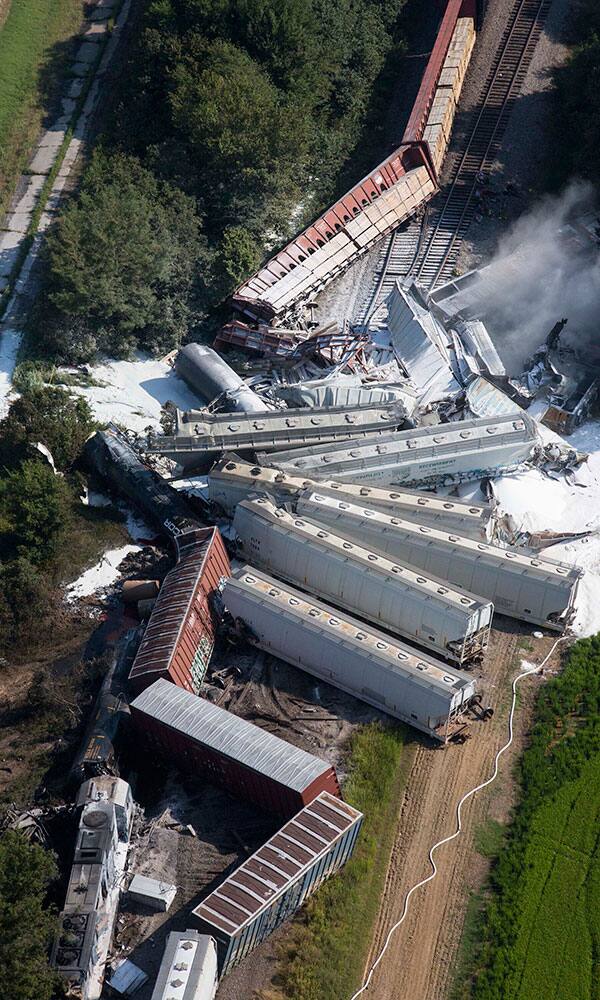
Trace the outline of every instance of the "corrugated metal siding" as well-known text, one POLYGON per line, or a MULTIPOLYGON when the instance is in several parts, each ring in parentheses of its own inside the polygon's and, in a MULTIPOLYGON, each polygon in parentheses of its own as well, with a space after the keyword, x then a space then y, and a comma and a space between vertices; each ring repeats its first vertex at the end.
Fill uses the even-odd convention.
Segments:
POLYGON ((338 499, 307 491, 298 501, 298 513, 326 526, 362 545, 368 545, 392 559, 401 561, 434 575, 494 603, 498 610, 512 617, 557 629, 563 628, 572 616, 577 585, 582 574, 577 568, 537 555, 529 555, 516 548, 501 548, 424 526, 338 499))
POLYGON ((476 682, 473 678, 425 655, 355 619, 351 618, 246 565, 227 581, 223 593, 224 603, 232 615, 248 625, 258 646, 298 667, 442 741, 446 739, 446 724, 450 715, 464 708, 475 694, 476 682))
POLYGON ((298 814, 197 906, 193 912, 201 927, 217 940, 221 976, 226 974, 293 913, 324 880, 340 868, 352 854, 362 821, 362 814, 347 804, 324 792, 298 814))
POLYGON ((234 529, 248 562, 380 626, 409 639, 459 663, 480 654, 487 644, 493 608, 490 602, 451 587, 443 580, 425 576, 411 566, 400 564, 353 542, 306 519, 290 515, 265 498, 239 503, 234 520, 234 529))
POLYGON ((273 811, 288 815, 325 789, 335 794, 340 794, 334 769, 323 760, 196 696, 174 686, 163 680, 159 680, 135 699, 131 706, 132 717, 137 728, 153 745, 185 766, 203 771, 208 779, 273 811))
POLYGON ((212 598, 222 579, 228 577, 231 571, 228 557, 219 530, 215 527, 186 533, 177 539, 178 562, 165 578, 129 675, 129 680, 134 690, 141 691, 159 677, 164 677, 187 690, 198 692, 208 665, 214 644, 215 619, 212 607, 212 598))

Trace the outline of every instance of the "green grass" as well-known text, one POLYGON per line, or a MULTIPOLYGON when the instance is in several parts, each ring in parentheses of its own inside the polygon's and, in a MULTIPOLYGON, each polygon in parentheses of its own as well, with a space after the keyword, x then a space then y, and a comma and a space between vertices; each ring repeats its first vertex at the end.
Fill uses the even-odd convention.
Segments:
POLYGON ((488 818, 485 823, 476 829, 474 836, 474 846, 477 852, 484 857, 491 859, 496 858, 499 854, 504 842, 506 831, 505 825, 491 818, 488 818))
MULTIPOLYGON (((536 705, 536 719, 520 767, 520 800, 491 872, 481 924, 481 942, 464 968, 452 1000, 539 1000, 600 1000, 600 635, 580 641, 571 647, 562 673, 542 686, 536 705)), ((478 835, 480 848, 495 850, 494 839, 501 834, 488 824, 478 835)))
POLYGON ((365 818, 358 845, 353 857, 343 870, 323 886, 309 902, 285 940, 278 973, 275 979, 277 993, 266 995, 298 1000, 336 1000, 351 995, 362 979, 397 823, 399 797, 409 769, 411 755, 405 745, 406 731, 402 726, 386 728, 372 724, 354 734, 351 746, 351 770, 343 790, 347 801, 364 812, 365 818))
POLYGON ((522 890, 523 904, 513 951, 513 971, 509 980, 508 995, 516 1000, 537 1000, 538 996, 555 997, 558 983, 561 995, 570 1000, 589 1000, 600 996, 600 983, 594 979, 593 966, 600 935, 600 898, 594 896, 600 882, 600 754, 585 767, 577 780, 566 783, 555 796, 535 813, 531 826, 531 838, 526 851, 525 878, 522 890))
POLYGON ((12 194, 16 179, 25 167, 36 137, 43 123, 45 114, 57 97, 57 84, 69 63, 73 48, 72 39, 82 20, 83 0, 13 0, 7 19, 0 31, 0 211, 5 210, 12 194))

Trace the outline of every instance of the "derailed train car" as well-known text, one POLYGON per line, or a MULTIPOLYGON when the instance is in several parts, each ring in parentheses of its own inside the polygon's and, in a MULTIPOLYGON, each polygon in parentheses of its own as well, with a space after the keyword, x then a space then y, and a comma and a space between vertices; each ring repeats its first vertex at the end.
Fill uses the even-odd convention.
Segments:
POLYGON ((285 472, 224 458, 211 469, 208 480, 209 500, 228 515, 232 516, 238 503, 253 496, 264 494, 271 496, 279 503, 295 503, 302 492, 313 487, 326 496, 334 496, 352 503, 366 504, 371 508, 444 530, 449 530, 479 541, 491 541, 497 529, 494 504, 481 504, 409 490, 389 490, 350 483, 304 479, 285 472))
POLYGON ((225 975, 297 910, 304 902, 325 880, 342 867, 353 853, 364 816, 353 807, 324 791, 288 822, 256 852, 236 869, 192 911, 202 933, 209 933, 216 941, 220 975, 225 975))
POLYGON ((576 593, 582 570, 538 555, 530 555, 514 548, 501 548, 418 524, 314 491, 309 490, 300 496, 297 506, 297 514, 329 527, 338 533, 387 556, 443 578, 456 587, 462 587, 491 601, 497 610, 511 617, 541 625, 556 631, 564 631, 574 617, 576 593))
POLYGON ((278 509, 266 497, 238 504, 233 524, 237 539, 248 562, 393 633, 433 650, 438 654, 459 664, 481 657, 487 646, 493 610, 490 602, 451 587, 441 580, 421 575, 420 571, 393 561, 307 520, 278 509))
POLYGON ((132 719, 140 738, 146 746, 196 774, 204 774, 207 779, 263 808, 287 817, 308 803, 323 790, 339 796, 339 787, 335 771, 328 763, 247 721, 161 678, 130 703, 132 719))
POLYGON ((394 401, 365 408, 350 406, 289 409, 284 411, 243 414, 226 413, 213 415, 195 411, 178 415, 175 435, 156 437, 148 450, 168 456, 186 469, 197 468, 209 468, 218 454, 229 451, 254 453, 257 449, 274 450, 283 446, 296 447, 314 443, 326 443, 358 437, 376 436, 404 424, 407 410, 401 402, 394 401))
POLYGON ((178 493, 159 475, 143 463, 124 435, 114 428, 97 432, 87 440, 84 450, 84 459, 88 466, 119 493, 129 499, 149 520, 158 530, 172 540, 181 533, 202 526, 202 521, 178 493))
POLYGON ((218 620, 214 606, 214 598, 222 582, 230 573, 230 564, 220 532, 215 527, 188 532, 176 538, 177 564, 166 576, 146 627, 129 675, 129 686, 138 694, 161 676, 198 695, 213 650, 218 620))
POLYGON ((507 473, 515 470, 535 456, 539 443, 535 422, 524 412, 518 416, 486 417, 434 426, 426 426, 382 436, 375 442, 355 441, 256 455, 260 464, 283 469, 293 475, 346 482, 409 486, 414 485, 447 485, 507 473))
POLYGON ((238 288, 232 300, 236 310, 256 320, 283 316, 300 303, 311 298, 367 251, 411 216, 438 191, 438 176, 445 155, 458 102, 475 39, 475 0, 447 0, 440 26, 401 145, 389 156, 286 246, 265 262, 261 268, 238 288))
POLYGON ((445 742, 452 736, 454 725, 476 697, 477 683, 474 678, 434 659, 389 636, 246 565, 235 572, 223 588, 223 602, 237 623, 242 622, 244 634, 255 645, 427 734, 437 741, 445 742))

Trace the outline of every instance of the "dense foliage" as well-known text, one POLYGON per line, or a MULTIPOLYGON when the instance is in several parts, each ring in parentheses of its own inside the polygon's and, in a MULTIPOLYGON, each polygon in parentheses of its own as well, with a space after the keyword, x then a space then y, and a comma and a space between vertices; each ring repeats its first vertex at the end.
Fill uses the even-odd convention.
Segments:
POLYGON ((117 153, 109 156, 97 151, 88 165, 78 196, 66 207, 47 239, 48 287, 41 309, 39 337, 52 354, 64 361, 79 362, 101 352, 123 354, 137 347, 158 351, 180 342, 194 316, 196 288, 201 284, 202 245, 194 201, 170 185, 158 180, 134 158, 117 153))
POLYGON ((565 64, 555 72, 556 89, 555 108, 556 143, 552 151, 552 176, 558 183, 567 180, 574 174, 600 182, 600 7, 596 0, 575 0, 570 27, 570 37, 573 47, 565 64))
POLYGON ((475 1000, 527 1000, 550 995, 577 1000, 596 1000, 600 994, 600 914, 597 894, 600 887, 600 848, 598 841, 600 803, 600 636, 578 642, 571 650, 563 673, 547 682, 538 699, 537 720, 521 765, 522 796, 506 846, 501 852, 492 877, 493 894, 486 911, 481 969, 475 980, 473 993, 475 1000))
POLYGON ((49 1000, 53 994, 56 978, 48 963, 47 950, 54 931, 54 920, 50 912, 43 905, 48 884, 56 877, 56 867, 52 856, 37 845, 32 845, 21 835, 13 831, 7 831, 0 836, 0 1000, 49 1000))
POLYGON ((257 265, 269 247, 284 239, 331 196, 338 175, 359 141, 375 83, 394 47, 397 18, 405 0, 166 0, 147 0, 132 32, 126 65, 102 142, 85 173, 80 194, 64 212, 49 239, 48 287, 36 323, 36 339, 52 357, 74 361, 90 360, 99 352, 125 355, 137 346, 165 352, 196 328, 206 310, 213 310, 257 265))
POLYGON ((88 404, 58 387, 35 386, 13 402, 6 417, 0 424, 0 647, 3 651, 40 634, 56 610, 53 604, 53 588, 57 581, 77 499, 77 481, 68 473, 77 459, 87 437, 95 427, 88 404), (58 471, 54 470, 49 461, 34 447, 39 442, 51 451, 58 471))

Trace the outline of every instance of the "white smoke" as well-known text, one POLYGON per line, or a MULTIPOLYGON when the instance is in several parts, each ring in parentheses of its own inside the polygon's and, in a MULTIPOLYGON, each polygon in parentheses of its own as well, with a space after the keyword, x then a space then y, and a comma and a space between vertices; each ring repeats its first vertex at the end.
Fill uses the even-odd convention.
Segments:
POLYGON ((524 361, 546 337, 556 322, 564 316, 569 322, 561 336, 561 344, 580 347, 593 340, 600 350, 600 248, 589 236, 575 237, 573 222, 585 218, 593 236, 596 213, 594 191, 590 184, 573 181, 560 196, 546 197, 517 221, 500 241, 498 249, 485 273, 490 279, 484 319, 510 375, 515 375, 521 370, 524 361))

